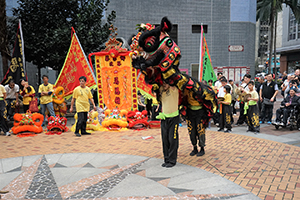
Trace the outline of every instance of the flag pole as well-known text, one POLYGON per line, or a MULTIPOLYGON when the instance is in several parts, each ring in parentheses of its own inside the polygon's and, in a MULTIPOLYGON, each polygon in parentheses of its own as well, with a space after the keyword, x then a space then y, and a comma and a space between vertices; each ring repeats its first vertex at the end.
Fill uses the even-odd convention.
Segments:
POLYGON ((201 23, 201 28, 200 43, 200 51, 199 60, 199 64, 198 79, 200 81, 202 81, 202 71, 200 70, 204 69, 202 67, 202 62, 203 56, 202 58, 202 53, 203 47, 202 49, 203 45, 203 23, 201 23))
POLYGON ((24 49, 25 48, 24 45, 23 35, 21 23, 21 19, 19 19, 19 27, 21 40, 22 48, 22 52, 23 66, 25 74, 25 78, 27 79, 27 75, 26 68, 25 64, 26 64, 25 60, 25 56, 24 49))

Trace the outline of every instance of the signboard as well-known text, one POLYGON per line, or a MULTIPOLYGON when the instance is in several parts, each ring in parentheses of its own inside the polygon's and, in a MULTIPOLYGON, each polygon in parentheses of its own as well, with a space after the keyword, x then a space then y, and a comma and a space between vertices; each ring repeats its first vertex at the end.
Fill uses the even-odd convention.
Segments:
POLYGON ((244 51, 244 46, 242 45, 229 45, 228 47, 228 51, 233 52, 240 52, 244 51))

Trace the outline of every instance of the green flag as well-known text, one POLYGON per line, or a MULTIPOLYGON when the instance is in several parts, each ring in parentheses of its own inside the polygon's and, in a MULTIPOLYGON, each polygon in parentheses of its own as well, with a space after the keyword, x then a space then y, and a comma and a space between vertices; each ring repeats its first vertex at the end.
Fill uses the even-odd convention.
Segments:
POLYGON ((200 79, 200 81, 204 81, 203 80, 207 81, 211 79, 214 83, 217 79, 217 78, 213 69, 209 52, 207 44, 205 37, 205 34, 203 33, 202 57, 202 67, 201 65, 200 70, 203 70, 199 73, 202 75, 200 79))

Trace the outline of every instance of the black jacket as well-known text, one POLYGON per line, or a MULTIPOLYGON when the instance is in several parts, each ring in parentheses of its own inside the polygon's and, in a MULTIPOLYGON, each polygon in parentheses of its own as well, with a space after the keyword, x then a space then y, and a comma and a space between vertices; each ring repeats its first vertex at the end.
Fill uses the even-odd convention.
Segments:
MULTIPOLYGON (((286 108, 291 108, 295 106, 300 105, 300 98, 297 96, 295 94, 292 100, 291 105, 286 108)), ((284 99, 281 103, 281 105, 286 107, 285 104, 290 102, 290 95, 289 95, 285 98, 284 99)))

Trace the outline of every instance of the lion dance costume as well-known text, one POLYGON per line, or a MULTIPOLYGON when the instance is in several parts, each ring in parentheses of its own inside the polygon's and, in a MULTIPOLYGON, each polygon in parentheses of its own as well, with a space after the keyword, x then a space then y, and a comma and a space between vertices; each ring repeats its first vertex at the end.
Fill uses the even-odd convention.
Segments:
POLYGON ((139 31, 137 35, 132 38, 131 48, 133 51, 131 55, 133 59, 132 64, 135 69, 140 69, 145 76, 145 81, 153 86, 152 89, 156 94, 158 101, 161 95, 159 89, 163 84, 164 82, 171 86, 176 86, 185 97, 186 101, 182 101, 183 108, 181 111, 182 116, 186 116, 186 107, 193 108, 197 108, 197 112, 188 112, 187 115, 188 128, 193 146, 196 148, 197 137, 202 139, 199 142, 202 154, 198 156, 204 155, 205 129, 208 125, 208 123, 217 109, 217 99, 215 93, 212 88, 200 82, 185 74, 182 74, 178 68, 181 55, 180 49, 174 41, 170 37, 168 34, 172 28, 171 22, 166 17, 162 18, 160 26, 156 27, 150 24, 143 24, 139 25, 139 31), (197 121, 188 119, 195 116, 191 116, 191 113, 197 117, 197 121))
MULTIPOLYGON (((168 34, 172 28, 171 22, 165 16, 161 21, 161 25, 157 27, 150 24, 142 24, 140 25, 138 34, 132 38, 131 48, 133 52, 131 55, 133 59, 132 64, 136 69, 140 69, 145 76, 145 81, 153 86, 152 90, 157 94, 158 100, 160 96, 159 89, 161 85, 165 82, 171 86, 176 86, 182 93, 186 90, 191 91, 193 97, 204 109, 205 113, 202 117, 202 124, 205 129, 208 125, 208 121, 213 115, 217 108, 217 99, 213 90, 208 86, 194 79, 188 75, 182 74, 178 68, 181 55, 180 49, 174 41, 170 37, 168 34)), ((184 110, 181 114, 185 115, 184 110)))
POLYGON ((59 87, 54 88, 53 97, 52 95, 53 102, 53 106, 55 113, 56 116, 65 116, 67 109, 66 102, 65 104, 64 97, 64 88, 61 86, 57 86, 59 87))
POLYGON ((15 134, 19 134, 18 137, 34 136, 35 134, 40 133, 43 131, 42 124, 44 119, 43 115, 42 115, 38 113, 32 113, 29 111, 25 112, 27 113, 22 114, 16 113, 14 116, 14 125, 11 130, 15 134))

